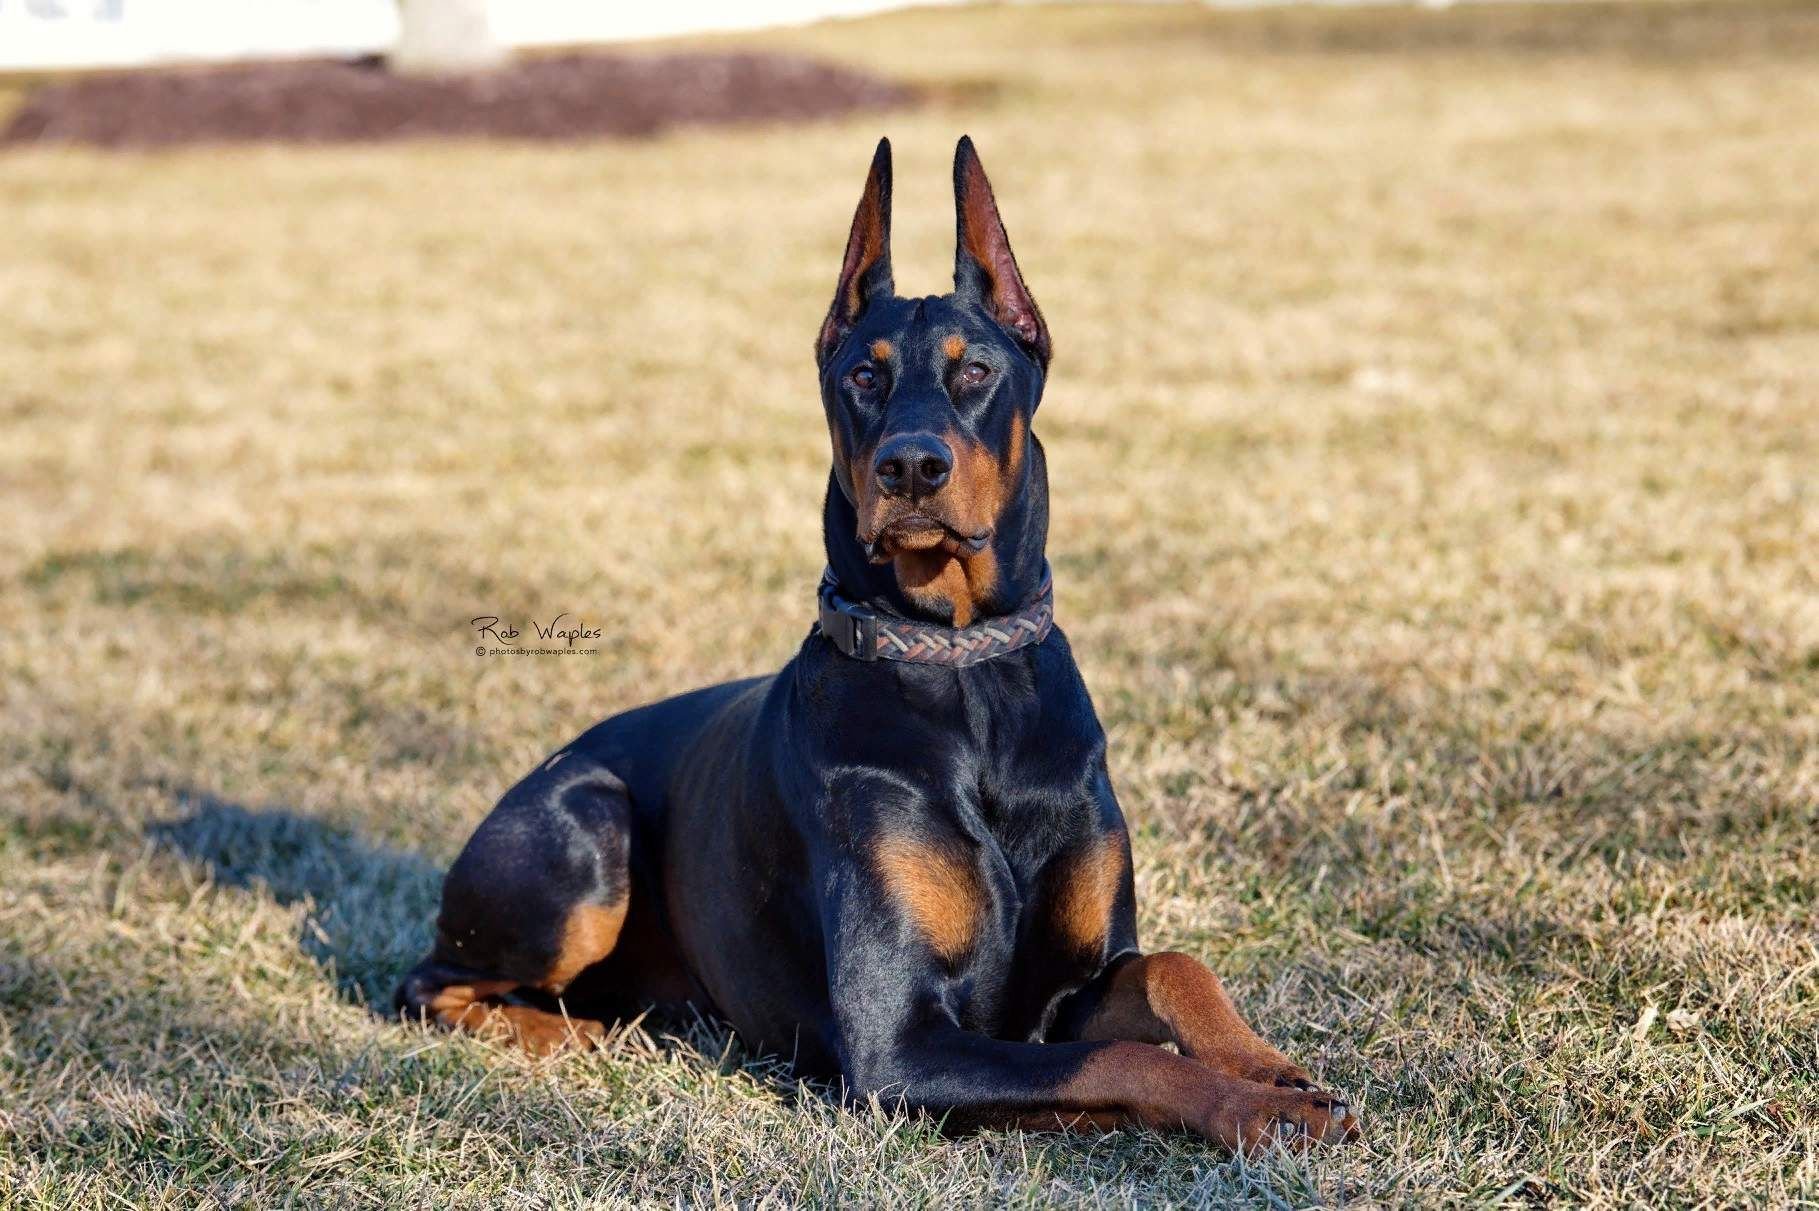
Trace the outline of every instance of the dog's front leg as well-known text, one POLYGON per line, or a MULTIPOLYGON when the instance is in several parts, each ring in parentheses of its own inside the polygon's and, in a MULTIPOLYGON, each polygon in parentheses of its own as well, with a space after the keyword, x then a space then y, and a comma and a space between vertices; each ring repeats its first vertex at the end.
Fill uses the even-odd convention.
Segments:
POLYGON ((823 871, 831 1003, 847 1091, 943 1116, 952 1127, 1015 1126, 1038 1128, 1145 1126, 1159 1130, 1190 1130, 1233 1150, 1349 1138, 1356 1130, 1344 1103, 1324 1093, 1247 1081, 1149 1044, 1125 1041, 1030 1043, 991 1038, 959 1025, 974 990, 972 963, 992 933, 993 905, 955 849, 932 842, 885 841, 872 846, 873 862, 823 871))
POLYGON ((1126 1039, 1156 1044, 1174 1043, 1181 1053, 1224 1074, 1269 1085, 1305 1089, 1314 1088, 1310 1074, 1260 1037, 1241 1017, 1215 973, 1199 960, 1176 951, 1142 955, 1127 955, 1117 961, 1064 1006, 1049 1037, 1060 1039, 1099 1040, 1126 1039))
POLYGON ((963 1031, 949 1021, 917 1026, 899 1022, 885 1031, 868 1030, 848 1043, 847 1079, 851 1092, 941 1116, 954 1128, 1013 1126, 1029 1129, 1104 1129, 1138 1125, 1161 1131, 1188 1130, 1233 1150, 1253 1151, 1280 1142, 1296 1148, 1315 1141, 1339 1142, 1356 1133, 1350 1113, 1339 1100, 1317 1092, 1266 1086, 1217 1073, 1191 1060, 1150 1045, 1125 1041, 1040 1044, 1010 1042, 963 1031))

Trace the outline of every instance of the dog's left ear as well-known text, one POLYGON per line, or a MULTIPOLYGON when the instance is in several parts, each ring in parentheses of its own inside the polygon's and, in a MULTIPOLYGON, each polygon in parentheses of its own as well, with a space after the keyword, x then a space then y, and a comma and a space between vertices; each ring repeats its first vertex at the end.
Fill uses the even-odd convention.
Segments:
POLYGON ((891 149, 887 137, 878 143, 863 192, 854 217, 835 295, 816 341, 817 366, 823 366, 872 301, 895 293, 889 246, 890 236, 892 180, 891 149))
POLYGON ((1050 336, 1044 320, 1019 271, 988 180, 970 137, 964 135, 957 144, 954 166, 957 238, 955 282, 956 295, 980 302, 993 317, 1012 334, 1045 371, 1051 356, 1050 336))

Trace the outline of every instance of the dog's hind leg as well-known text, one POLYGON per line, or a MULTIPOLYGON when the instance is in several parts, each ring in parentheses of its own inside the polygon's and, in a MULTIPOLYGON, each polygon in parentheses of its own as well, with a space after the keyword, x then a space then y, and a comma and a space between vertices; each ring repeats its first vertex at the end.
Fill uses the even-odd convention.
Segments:
POLYGON ((596 1041, 604 1035, 603 1022, 570 1015, 559 999, 581 973, 605 959, 616 946, 630 900, 631 805, 624 784, 604 766, 573 751, 557 756, 508 792, 472 836, 446 877, 432 954, 409 973, 395 995, 395 1007, 406 1016, 452 1028, 509 1037, 535 1054, 546 1054, 571 1043, 596 1041))

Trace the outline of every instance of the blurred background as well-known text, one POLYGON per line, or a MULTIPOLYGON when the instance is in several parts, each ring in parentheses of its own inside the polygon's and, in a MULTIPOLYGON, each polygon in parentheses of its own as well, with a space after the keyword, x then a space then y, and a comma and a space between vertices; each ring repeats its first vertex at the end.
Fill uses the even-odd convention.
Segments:
POLYGON ((0 739, 0 1184, 20 1206, 307 1201, 560 1206, 617 1203, 1791 1203, 1819 1198, 1819 496, 1819 6, 1794 0, 1233 8, 1193 4, 481 4, 471 0, 0 0, 0 739), (1058 351, 1036 430, 1050 456, 1057 607, 1112 739, 1112 772, 1132 825, 1145 944, 1203 953, 1266 1033, 1363 1104, 1362 1147, 1244 1166, 1161 1136, 936 1138, 929 1125, 842 1111, 717 1030, 623 1032, 607 1052, 544 1066, 384 1021, 390 987, 427 944, 441 870, 504 787, 593 720, 658 695, 779 667, 809 632, 828 457, 810 350, 874 142, 896 147, 896 274, 905 294, 950 287, 951 151, 973 135, 1058 351), (575 657, 476 657, 473 618, 598 629, 575 657))
POLYGON ((30 0, 0 10, 0 68, 28 68, 139 65, 176 60, 228 60, 280 55, 394 52, 406 38, 405 54, 424 54, 423 47, 442 47, 443 65, 469 66, 499 51, 717 31, 752 30, 914 7, 935 7, 959 0, 934 0, 921 6, 893 0, 680 0, 661 5, 597 3, 582 0, 264 0, 256 5, 224 0, 30 0))

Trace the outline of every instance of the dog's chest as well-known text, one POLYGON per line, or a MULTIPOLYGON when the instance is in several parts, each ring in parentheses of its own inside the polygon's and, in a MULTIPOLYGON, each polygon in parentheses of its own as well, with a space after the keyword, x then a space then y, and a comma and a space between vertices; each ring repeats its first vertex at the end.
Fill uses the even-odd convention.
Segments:
POLYGON ((975 942, 956 972, 953 1008, 963 1025, 997 1037, 1023 1039, 1041 1037, 1060 998, 1088 983, 1125 943, 1128 929, 1128 849, 1123 831, 1087 827, 1036 853, 993 844, 981 845, 978 871, 985 901, 975 942))

